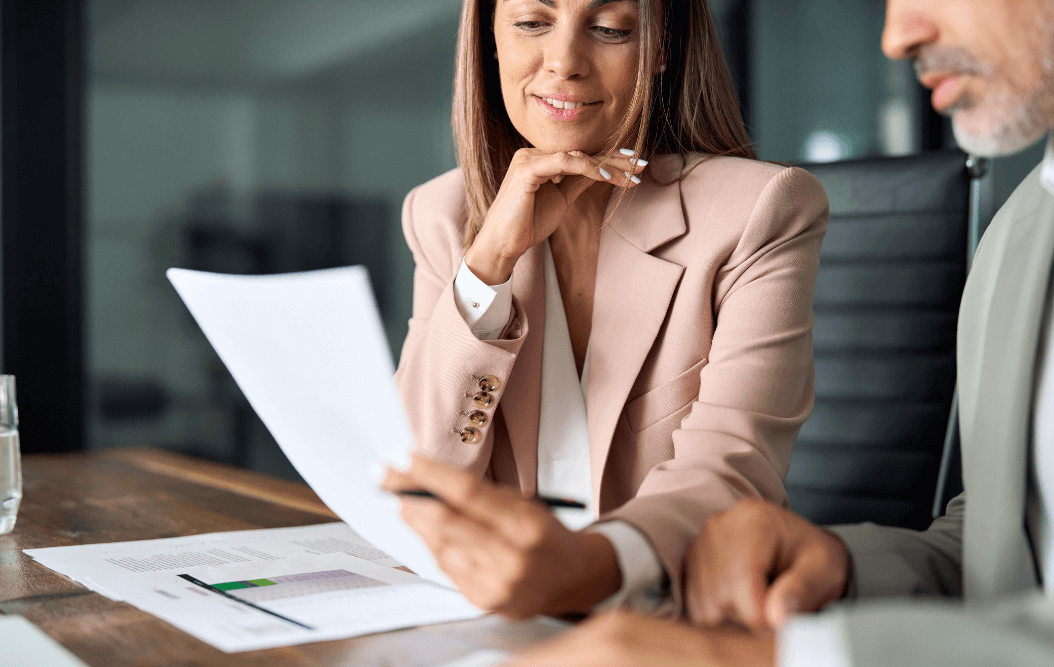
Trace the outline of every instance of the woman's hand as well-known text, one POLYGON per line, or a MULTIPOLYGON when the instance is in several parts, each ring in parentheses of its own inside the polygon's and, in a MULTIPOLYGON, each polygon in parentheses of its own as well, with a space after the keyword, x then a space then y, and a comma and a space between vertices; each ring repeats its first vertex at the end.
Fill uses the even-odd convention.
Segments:
POLYGON ((552 615, 585 612, 620 589, 621 576, 613 546, 600 534, 572 532, 555 519, 542 503, 522 498, 515 490, 495 485, 451 466, 416 456, 407 472, 390 470, 383 486, 388 490, 419 489, 430 491, 440 500, 405 497, 401 516, 426 542, 440 566, 467 599, 479 607, 517 620, 541 613, 552 615))
POLYGON ((634 181, 647 163, 619 153, 614 156, 602 167, 591 157, 578 151, 553 153, 527 147, 517 151, 480 231, 465 257, 466 263, 475 275, 489 285, 502 284, 508 280, 517 260, 529 249, 546 239, 557 229, 580 196, 591 186, 599 182, 632 187, 640 180, 634 181))

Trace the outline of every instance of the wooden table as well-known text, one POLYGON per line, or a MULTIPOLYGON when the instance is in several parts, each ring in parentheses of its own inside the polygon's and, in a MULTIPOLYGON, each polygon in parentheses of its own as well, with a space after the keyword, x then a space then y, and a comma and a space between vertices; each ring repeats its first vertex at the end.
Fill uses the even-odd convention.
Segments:
POLYGON ((331 521, 336 518, 308 487, 231 467, 154 450, 112 450, 72 455, 32 455, 23 458, 24 496, 14 532, 0 538, 0 613, 23 615, 92 667, 161 666, 170 667, 271 665, 275 666, 350 665, 369 667, 423 667, 442 663, 482 648, 522 649, 556 632, 553 626, 542 622, 509 623, 494 617, 271 650, 225 654, 131 605, 112 601, 39 564, 22 553, 23 549, 172 537, 222 531, 307 525, 331 521))

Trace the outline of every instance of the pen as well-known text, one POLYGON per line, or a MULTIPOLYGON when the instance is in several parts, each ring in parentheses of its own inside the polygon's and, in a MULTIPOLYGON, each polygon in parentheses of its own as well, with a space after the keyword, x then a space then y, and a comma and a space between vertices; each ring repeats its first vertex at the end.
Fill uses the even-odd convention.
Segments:
MULTIPOLYGON (((586 505, 581 502, 572 500, 541 495, 537 495, 532 499, 542 503, 551 508, 586 509, 586 505)), ((441 500, 434 493, 424 490, 402 490, 394 492, 396 495, 441 500)))
POLYGON ((188 574, 179 574, 178 577, 183 579, 194 585, 205 589, 229 599, 233 601, 247 606, 303 628, 312 631, 317 629, 310 626, 279 614, 275 612, 228 593, 204 582, 188 574))

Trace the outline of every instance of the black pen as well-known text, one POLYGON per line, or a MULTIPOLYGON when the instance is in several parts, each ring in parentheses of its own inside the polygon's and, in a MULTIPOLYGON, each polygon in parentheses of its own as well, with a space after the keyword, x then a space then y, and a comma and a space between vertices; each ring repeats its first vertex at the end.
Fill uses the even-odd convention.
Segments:
MULTIPOLYGON (((540 502, 551 508, 586 509, 586 505, 578 501, 542 495, 534 496, 533 500, 540 502)), ((402 490, 394 492, 396 495, 441 500, 434 493, 424 490, 402 490)))
POLYGON ((179 574, 177 576, 195 585, 234 601, 303 628, 312 631, 317 629, 310 626, 279 614, 275 612, 228 593, 204 582, 188 574, 179 574))

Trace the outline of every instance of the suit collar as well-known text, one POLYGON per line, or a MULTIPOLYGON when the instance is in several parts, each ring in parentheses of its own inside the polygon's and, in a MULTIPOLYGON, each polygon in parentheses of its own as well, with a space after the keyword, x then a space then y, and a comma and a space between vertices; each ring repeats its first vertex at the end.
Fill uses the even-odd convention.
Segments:
POLYGON ((1054 134, 1050 134, 1047 139, 1045 152, 1040 174, 1040 181, 1042 186, 1050 193, 1054 196, 1054 134))
POLYGON ((609 205, 609 210, 618 202, 611 224, 602 231, 591 330, 587 405, 590 461, 594 506, 602 513, 615 508, 605 506, 602 485, 605 467, 618 422, 633 386, 663 324, 684 270, 682 266, 649 254, 656 248, 685 234, 687 230, 679 181, 684 161, 677 155, 657 157, 649 167, 653 174, 619 202, 615 193, 609 205))
POLYGON ((967 594, 982 601, 1024 590, 1035 585, 1034 568, 1023 524, 1036 363, 1054 252, 1054 198, 1044 189, 1036 188, 1036 197, 1019 199, 1005 214, 1018 216, 1006 231, 993 238, 989 250, 1001 258, 989 275, 991 286, 981 304, 980 324, 983 338, 978 359, 959 359, 959 363, 972 369, 966 376, 977 378, 975 409, 962 415, 964 474, 968 503, 965 531, 969 538, 964 541, 964 582, 967 594))
POLYGON ((639 250, 646 253, 686 233, 687 229, 684 213, 679 179, 684 167, 684 159, 679 154, 656 156, 647 168, 648 177, 644 178, 642 183, 622 196, 618 188, 613 192, 608 204, 607 217, 611 219, 610 227, 639 250))
MULTIPOLYGON (((589 356, 589 393, 587 405, 590 459, 594 506, 605 512, 600 502, 600 484, 615 429, 628 395, 662 325, 683 270, 682 266, 649 255, 650 251, 684 234, 687 229, 678 181, 684 163, 679 155, 657 156, 648 167, 657 182, 647 178, 620 201, 617 189, 608 202, 608 214, 612 222, 602 231, 595 292, 589 356)), ((530 249, 517 264, 512 291, 524 310, 531 326, 502 399, 502 412, 509 431, 521 489, 528 494, 536 492, 541 379, 545 314, 544 244, 530 249)))

